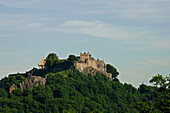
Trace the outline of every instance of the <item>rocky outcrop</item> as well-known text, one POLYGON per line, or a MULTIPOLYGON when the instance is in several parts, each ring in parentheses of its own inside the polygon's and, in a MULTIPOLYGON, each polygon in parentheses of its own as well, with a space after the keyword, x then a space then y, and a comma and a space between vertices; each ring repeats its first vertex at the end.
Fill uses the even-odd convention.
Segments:
POLYGON ((37 87, 41 85, 45 85, 46 83, 46 78, 43 78, 39 76, 33 76, 30 74, 28 74, 28 76, 26 80, 21 82, 20 85, 20 87, 22 91, 27 88, 33 89, 34 86, 38 86, 37 87))
POLYGON ((83 69, 84 70, 80 72, 82 72, 86 75, 91 74, 93 76, 95 76, 97 72, 100 73, 105 74, 107 78, 108 76, 109 80, 112 80, 112 74, 110 73, 105 73, 101 71, 99 71, 95 69, 92 67, 85 67, 87 68, 83 69))
POLYGON ((17 87, 14 83, 10 88, 9 92, 10 90, 10 92, 11 94, 13 90, 17 89, 17 87))
MULTIPOLYGON (((27 88, 33 89, 33 87, 37 86, 37 87, 41 85, 45 85, 46 83, 46 78, 42 78, 41 76, 34 76, 28 73, 27 76, 26 80, 21 82, 19 85, 21 87, 19 87, 21 90, 22 91, 27 88)), ((14 83, 10 88, 10 93, 12 93, 12 91, 18 88, 14 83)))

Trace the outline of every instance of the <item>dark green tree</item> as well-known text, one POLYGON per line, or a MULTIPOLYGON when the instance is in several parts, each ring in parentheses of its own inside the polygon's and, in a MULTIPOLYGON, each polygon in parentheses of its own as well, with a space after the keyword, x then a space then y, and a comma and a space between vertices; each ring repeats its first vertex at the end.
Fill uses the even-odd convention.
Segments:
POLYGON ((106 67, 108 73, 111 73, 113 78, 116 78, 119 74, 119 73, 116 68, 109 64, 107 64, 106 67))
POLYGON ((46 61, 45 65, 47 69, 49 69, 55 66, 59 61, 58 56, 54 53, 50 53, 47 57, 45 61, 46 61))
POLYGON ((0 97, 5 98, 9 95, 8 94, 4 89, 0 88, 0 97))
POLYGON ((74 61, 78 61, 78 58, 74 55, 69 55, 69 56, 68 60, 72 62, 74 61))
POLYGON ((153 83, 156 87, 155 91, 151 95, 148 101, 144 102, 139 102, 131 104, 130 106, 132 106, 139 110, 142 113, 146 113, 144 112, 151 113, 169 113, 170 111, 170 93, 169 84, 170 76, 168 77, 169 76, 163 77, 162 75, 158 74, 158 75, 153 76, 151 80, 150 79, 150 83, 153 83))

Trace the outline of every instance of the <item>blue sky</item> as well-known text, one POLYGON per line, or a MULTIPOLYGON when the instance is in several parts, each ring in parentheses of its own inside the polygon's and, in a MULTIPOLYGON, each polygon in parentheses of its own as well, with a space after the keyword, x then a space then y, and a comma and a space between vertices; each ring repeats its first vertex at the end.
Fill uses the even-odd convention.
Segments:
POLYGON ((60 58, 67 58, 69 54, 79 55, 80 52, 90 52, 96 59, 98 58, 103 60, 107 63, 114 65, 120 73, 119 77, 120 81, 129 83, 137 87, 137 86, 143 82, 148 84, 149 79, 154 75, 159 73, 160 74, 166 75, 170 74, 169 70, 170 68, 170 6, 170 1, 168 0, 110 0, 55 0, 0 0, 0 78, 6 76, 10 73, 27 71, 36 66, 41 61, 42 57, 46 57, 51 52, 55 52, 60 58))

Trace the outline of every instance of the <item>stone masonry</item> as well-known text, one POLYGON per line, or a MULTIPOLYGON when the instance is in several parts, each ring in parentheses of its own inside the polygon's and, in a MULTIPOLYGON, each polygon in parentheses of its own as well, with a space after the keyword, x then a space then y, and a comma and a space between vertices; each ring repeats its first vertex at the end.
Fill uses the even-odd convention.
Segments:
POLYGON ((92 56, 91 58, 91 54, 87 53, 80 53, 80 57, 79 61, 75 62, 74 63, 74 68, 85 74, 87 74, 88 71, 89 73, 92 72, 91 68, 89 67, 91 67, 96 70, 95 72, 95 74, 97 70, 100 74, 101 73, 105 74, 111 81, 112 79, 112 75, 111 73, 107 73, 106 69, 106 65, 103 60, 95 60, 92 56))

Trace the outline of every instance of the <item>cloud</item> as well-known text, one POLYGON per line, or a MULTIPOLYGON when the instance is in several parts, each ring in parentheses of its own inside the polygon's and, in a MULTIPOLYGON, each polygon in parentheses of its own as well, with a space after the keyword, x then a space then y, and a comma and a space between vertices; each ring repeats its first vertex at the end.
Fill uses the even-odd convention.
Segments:
POLYGON ((42 27, 45 26, 46 26, 47 21, 51 21, 49 20, 43 20, 41 16, 42 15, 37 15, 29 13, 25 14, 5 14, 0 12, 0 30, 2 31, 4 30, 5 32, 5 30, 9 32, 11 30, 12 32, 16 31, 14 32, 18 31, 21 32, 18 30, 28 30, 28 29, 32 31, 35 31, 35 30, 35 29, 31 29, 34 28, 39 28, 37 29, 36 29, 37 32, 38 29, 38 31, 45 28, 42 27))
POLYGON ((165 51, 165 49, 169 50, 170 49, 170 45, 169 42, 170 44, 170 39, 168 39, 169 35, 170 34, 165 34, 168 36, 164 36, 160 34, 157 36, 156 37, 157 34, 156 33, 154 34, 153 32, 152 36, 145 36, 145 38, 143 38, 140 40, 135 40, 134 43, 135 43, 142 46, 142 48, 139 48, 143 50, 150 49, 164 49, 165 51))
POLYGON ((40 3, 44 1, 45 0, 11 0, 13 1, 9 0, 1 0, 0 3, 1 4, 9 7, 22 8, 26 8, 31 6, 31 5, 40 3))
POLYGON ((27 26, 30 27, 40 27, 46 24, 44 23, 28 23, 27 26))
POLYGON ((129 28, 121 26, 111 25, 113 24, 108 24, 102 21, 94 20, 96 21, 92 21, 76 20, 72 20, 68 21, 62 24, 60 29, 58 29, 58 30, 66 32, 82 34, 98 37, 109 38, 126 39, 132 39, 140 37, 144 34, 140 32, 138 32, 138 29, 129 28))
POLYGON ((157 59, 147 58, 146 61, 138 62, 138 64, 146 66, 164 66, 165 67, 170 66, 170 57, 166 57, 157 59))
POLYGON ((89 10, 88 13, 95 14, 102 14, 111 16, 112 14, 112 18, 127 19, 131 20, 135 20, 148 21, 152 23, 164 23, 168 21, 169 23, 170 13, 169 14, 170 6, 169 8, 170 3, 169 0, 144 0, 140 1, 134 0, 123 0, 119 1, 107 1, 104 3, 102 4, 104 5, 99 7, 101 8, 93 9, 89 10))
POLYGON ((155 48, 166 49, 170 49, 170 43, 169 45, 170 41, 169 39, 160 40, 162 39, 158 40, 156 40, 148 42, 145 43, 147 43, 149 48, 155 48))
POLYGON ((74 20, 70 21, 68 21, 63 24, 63 26, 78 26, 82 27, 85 26, 83 27, 93 26, 97 24, 98 24, 102 23, 100 21, 96 21, 92 22, 88 21, 74 20))

